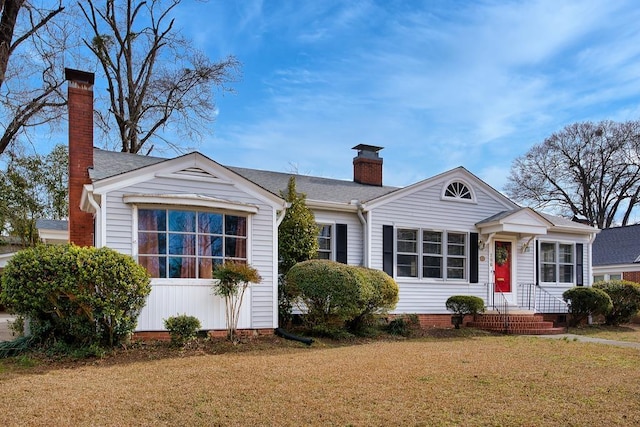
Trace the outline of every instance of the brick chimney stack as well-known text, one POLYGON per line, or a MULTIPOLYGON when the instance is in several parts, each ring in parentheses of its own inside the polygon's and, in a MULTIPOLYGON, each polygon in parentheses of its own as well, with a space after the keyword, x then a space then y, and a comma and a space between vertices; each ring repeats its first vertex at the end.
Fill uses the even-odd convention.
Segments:
POLYGON ((378 153, 383 147, 372 146, 370 145, 360 144, 352 148, 353 149, 358 150, 358 155, 353 159, 354 175, 353 181, 357 183, 375 186, 382 186, 382 171, 383 159, 379 157, 378 153))
POLYGON ((65 78, 68 82, 68 88, 69 168, 69 241, 79 246, 93 246, 95 229, 93 214, 81 211, 81 198, 84 185, 92 183, 89 177, 89 168, 93 167, 93 95, 94 73, 65 68, 65 78))

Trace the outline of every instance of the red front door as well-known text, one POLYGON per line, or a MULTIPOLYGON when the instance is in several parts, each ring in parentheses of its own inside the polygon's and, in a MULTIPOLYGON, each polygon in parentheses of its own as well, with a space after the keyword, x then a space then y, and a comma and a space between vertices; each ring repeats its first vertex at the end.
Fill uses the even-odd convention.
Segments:
POLYGON ((495 279, 495 292, 511 292, 511 269, 512 247, 511 242, 499 241, 495 241, 495 253, 494 257, 495 279))

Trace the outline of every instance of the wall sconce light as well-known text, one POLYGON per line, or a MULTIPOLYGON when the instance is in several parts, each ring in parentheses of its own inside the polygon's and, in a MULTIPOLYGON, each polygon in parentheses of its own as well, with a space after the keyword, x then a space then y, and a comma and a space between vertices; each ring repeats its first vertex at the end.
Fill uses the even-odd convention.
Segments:
POLYGON ((479 250, 484 250, 485 246, 485 242, 483 240, 479 239, 478 242, 478 246, 479 250))

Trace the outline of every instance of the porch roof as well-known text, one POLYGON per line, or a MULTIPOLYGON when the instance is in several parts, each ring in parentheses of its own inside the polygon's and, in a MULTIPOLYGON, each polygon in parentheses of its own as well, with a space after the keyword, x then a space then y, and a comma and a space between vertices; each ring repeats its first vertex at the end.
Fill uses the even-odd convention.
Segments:
POLYGON ((503 211, 498 213, 475 224, 481 234, 504 233, 512 233, 526 235, 545 235, 554 224, 538 213, 530 208, 525 207, 516 209, 503 211))

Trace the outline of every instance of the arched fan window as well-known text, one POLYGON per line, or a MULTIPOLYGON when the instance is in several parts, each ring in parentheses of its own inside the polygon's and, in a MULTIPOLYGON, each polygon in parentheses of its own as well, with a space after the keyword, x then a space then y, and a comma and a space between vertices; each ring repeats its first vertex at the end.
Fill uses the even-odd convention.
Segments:
POLYGON ((446 188, 444 195, 445 197, 450 198, 468 200, 473 200, 472 194, 470 190, 463 182, 456 181, 449 184, 446 188))

